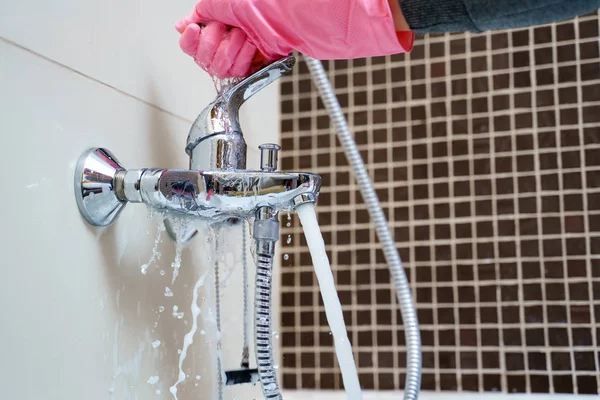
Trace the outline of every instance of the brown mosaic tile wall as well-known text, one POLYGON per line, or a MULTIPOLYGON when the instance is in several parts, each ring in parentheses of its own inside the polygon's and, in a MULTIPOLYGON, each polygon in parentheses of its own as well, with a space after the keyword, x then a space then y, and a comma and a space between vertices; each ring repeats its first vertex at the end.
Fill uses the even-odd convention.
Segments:
MULTIPOLYGON (((424 390, 568 393, 597 393, 600 382, 600 256, 600 67, 598 14, 561 24, 508 32, 420 37, 411 55, 325 63, 368 166, 393 230, 413 288, 422 329, 424 390)), ((386 265, 362 199, 303 61, 281 86, 282 167, 287 170, 308 170, 323 175, 324 183, 317 211, 334 270, 363 388, 380 390, 402 389, 405 371, 405 346, 402 325, 386 265)), ((283 386, 288 389, 341 389, 341 379, 306 243, 296 218, 282 232, 282 354, 283 386)))

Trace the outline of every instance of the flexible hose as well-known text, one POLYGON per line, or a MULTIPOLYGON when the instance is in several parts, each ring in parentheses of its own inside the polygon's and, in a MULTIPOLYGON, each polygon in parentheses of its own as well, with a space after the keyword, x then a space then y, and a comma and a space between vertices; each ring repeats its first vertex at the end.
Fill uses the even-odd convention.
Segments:
POLYGON ((255 308, 255 350, 257 362, 257 367, 265 399, 282 400, 281 396, 274 364, 271 323, 271 300, 272 278, 274 247, 275 243, 271 241, 257 240, 256 267, 255 308))
POLYGON ((247 222, 244 218, 241 223, 242 229, 242 262, 243 284, 243 343, 241 367, 244 368, 249 368, 249 349, 248 328, 249 324, 248 313, 248 277, 247 254, 248 249, 247 244, 247 231, 246 226, 247 222))
POLYGON ((334 126, 349 163, 353 170, 364 200, 382 246, 384 254, 388 264, 393 282, 395 286, 405 328, 405 337, 407 349, 407 370, 404 395, 404 400, 416 400, 419 394, 421 379, 421 367, 422 363, 421 350, 421 343, 417 315, 407 278, 386 219, 362 158, 350 131, 347 122, 321 62, 310 57, 304 56, 309 69, 334 126))

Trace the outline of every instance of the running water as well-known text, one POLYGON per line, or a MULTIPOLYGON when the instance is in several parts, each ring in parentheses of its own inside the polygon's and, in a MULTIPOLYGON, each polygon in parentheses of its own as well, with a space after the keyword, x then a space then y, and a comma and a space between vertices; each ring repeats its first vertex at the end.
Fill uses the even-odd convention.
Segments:
POLYGON ((157 225, 157 232, 155 238, 154 245, 152 250, 152 254, 148 262, 148 263, 141 265, 140 269, 142 274, 146 275, 150 266, 158 260, 160 260, 161 254, 158 249, 160 243, 162 239, 162 235, 166 228, 165 227, 163 219, 159 217, 157 225))
POLYGON ((204 285, 206 277, 210 271, 207 270, 197 281, 193 289, 193 299, 191 304, 192 318, 192 327, 189 332, 185 335, 183 347, 180 354, 178 366, 179 368, 179 374, 177 382, 169 389, 175 400, 177 400, 177 386, 186 379, 186 375, 183 369, 183 363, 187 356, 188 347, 193 343, 193 338, 198 327, 198 317, 201 311, 198 305, 198 293, 200 288, 204 285))
POLYGON ((306 204, 297 207, 296 211, 301 222, 311 255, 323 300, 327 320, 331 330, 334 340, 336 353, 348 399, 353 400, 358 400, 362 399, 361 391, 351 346, 346 329, 341 306, 335 287, 334 280, 322 235, 319 228, 313 204, 306 204))
POLYGON ((170 283, 174 284, 179 272, 179 267, 180 269, 181 263, 183 246, 179 241, 176 245, 176 251, 175 258, 171 266, 173 269, 172 282, 170 283))
POLYGON ((239 83, 244 79, 240 78, 232 78, 220 79, 215 76, 212 77, 215 89, 219 95, 223 94, 224 92, 228 90, 232 87, 239 83))
MULTIPOLYGON (((182 260, 182 251, 185 246, 194 236, 197 231, 197 227, 193 220, 187 217, 168 215, 167 218, 167 225, 164 226, 174 238, 176 249, 174 261, 171 263, 172 273, 172 277, 171 284, 174 284, 178 276, 182 260)), ((160 274, 163 275, 162 269, 160 274)))

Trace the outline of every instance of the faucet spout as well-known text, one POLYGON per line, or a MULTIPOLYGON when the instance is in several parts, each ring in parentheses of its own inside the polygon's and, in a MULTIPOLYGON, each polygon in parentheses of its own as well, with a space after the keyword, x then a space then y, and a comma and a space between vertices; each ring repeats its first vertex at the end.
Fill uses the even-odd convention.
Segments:
POLYGON ((255 73, 222 93, 200 113, 191 128, 187 140, 186 151, 190 158, 190 169, 205 170, 228 169, 246 169, 246 147, 239 121, 239 110, 242 104, 255 94, 291 70, 295 63, 295 57, 288 57, 271 64, 255 73))

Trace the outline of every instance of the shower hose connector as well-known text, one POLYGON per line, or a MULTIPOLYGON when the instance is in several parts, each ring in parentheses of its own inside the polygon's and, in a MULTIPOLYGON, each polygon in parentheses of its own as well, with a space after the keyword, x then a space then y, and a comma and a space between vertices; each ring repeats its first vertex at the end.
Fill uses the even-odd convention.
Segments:
POLYGON ((255 325, 255 352, 258 371, 265 399, 281 399, 281 396, 274 364, 272 336, 272 319, 271 304, 272 292, 273 260, 275 249, 275 245, 279 237, 279 229, 278 212, 271 207, 260 207, 256 212, 253 233, 256 246, 255 250, 256 273, 254 319, 255 325))

